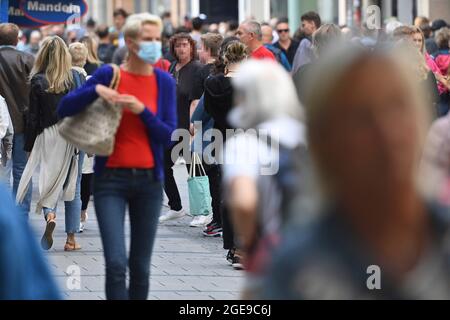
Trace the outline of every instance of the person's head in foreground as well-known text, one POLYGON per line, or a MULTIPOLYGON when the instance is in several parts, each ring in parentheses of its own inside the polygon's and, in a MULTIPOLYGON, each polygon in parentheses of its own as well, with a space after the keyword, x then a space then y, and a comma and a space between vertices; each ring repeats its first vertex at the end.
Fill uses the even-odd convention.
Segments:
POLYGON ((403 59, 392 52, 371 51, 348 47, 334 50, 316 66, 310 88, 322 88, 309 91, 306 101, 309 147, 321 184, 324 206, 317 222, 307 228, 299 228, 286 237, 266 284, 264 297, 278 299, 414 299, 450 298, 450 253, 443 243, 449 224, 441 217, 449 212, 427 202, 419 190, 418 171, 429 118, 419 88, 402 64, 409 59, 403 59))

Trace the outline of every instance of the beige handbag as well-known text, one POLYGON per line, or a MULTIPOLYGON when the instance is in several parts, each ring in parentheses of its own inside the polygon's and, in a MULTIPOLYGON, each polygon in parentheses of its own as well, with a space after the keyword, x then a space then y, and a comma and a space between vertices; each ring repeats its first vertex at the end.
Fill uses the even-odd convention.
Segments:
MULTIPOLYGON (((59 125, 59 132, 63 138, 80 150, 90 154, 101 156, 109 156, 113 153, 115 144, 115 136, 119 127, 122 117, 122 108, 117 105, 113 105, 104 100, 100 97, 90 105, 81 113, 77 115, 63 119, 59 125)), ((109 88, 116 90, 120 82, 120 70, 118 66, 110 64, 114 70, 114 75, 109 88)))

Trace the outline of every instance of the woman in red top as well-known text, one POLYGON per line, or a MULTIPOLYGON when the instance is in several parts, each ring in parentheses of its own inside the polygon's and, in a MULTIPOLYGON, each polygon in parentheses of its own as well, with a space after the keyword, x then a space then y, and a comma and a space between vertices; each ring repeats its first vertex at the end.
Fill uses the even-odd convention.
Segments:
POLYGON ((94 184, 94 202, 104 249, 106 268, 106 298, 112 300, 147 300, 149 287, 150 261, 163 199, 163 152, 171 143, 171 135, 176 127, 176 85, 170 75, 152 66, 161 58, 161 20, 157 17, 147 13, 129 16, 124 31, 125 39, 129 53, 128 59, 120 69, 120 81, 117 91, 108 88, 114 74, 110 65, 102 67, 87 81, 86 85, 63 99, 58 110, 60 117, 72 116, 80 112, 100 96, 111 103, 123 106, 123 117, 117 132, 114 153, 108 158, 96 157, 94 184), (128 259, 125 241, 125 228, 124 223, 128 206, 131 230, 131 247, 128 259), (126 275, 127 267, 130 271, 130 284, 127 290, 126 275))

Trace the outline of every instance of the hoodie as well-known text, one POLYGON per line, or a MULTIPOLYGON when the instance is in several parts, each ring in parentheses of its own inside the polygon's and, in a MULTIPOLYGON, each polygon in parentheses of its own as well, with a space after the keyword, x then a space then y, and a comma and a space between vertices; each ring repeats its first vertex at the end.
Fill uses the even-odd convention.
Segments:
POLYGON ((204 104, 206 112, 215 120, 214 128, 219 130, 222 134, 225 139, 226 137, 226 130, 233 128, 228 121, 228 115, 233 106, 233 88, 231 82, 231 78, 226 77, 222 74, 211 76, 206 79, 205 83, 204 104))

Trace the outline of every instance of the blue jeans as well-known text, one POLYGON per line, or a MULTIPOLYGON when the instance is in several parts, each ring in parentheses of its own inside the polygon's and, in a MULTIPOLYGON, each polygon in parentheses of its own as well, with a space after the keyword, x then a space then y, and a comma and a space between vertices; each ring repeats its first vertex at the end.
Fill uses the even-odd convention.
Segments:
MULTIPOLYGON (((81 203, 81 185, 82 171, 84 156, 84 152, 80 152, 79 156, 78 167, 78 173, 76 185, 75 197, 73 201, 65 201, 65 232, 68 234, 73 234, 78 232, 80 225, 81 203)), ((50 213, 56 213, 57 208, 43 208, 45 218, 47 219, 47 215, 50 213)), ((68 175, 70 177, 70 171, 68 175)))
MULTIPOLYGON (((28 157, 26 152, 24 151, 25 139, 25 134, 15 134, 13 140, 12 161, 10 161, 5 170, 5 175, 7 182, 8 186, 10 182, 11 171, 12 171, 13 181, 13 195, 15 199, 17 192, 23 172, 25 168, 28 161, 28 157)), ((32 192, 32 183, 30 183, 30 186, 25 197, 23 203, 19 207, 24 215, 28 217, 31 208, 32 192)))
POLYGON ((101 176, 94 176, 94 202, 102 240, 106 265, 106 296, 108 300, 147 300, 149 289, 150 263, 163 199, 163 183, 156 181, 153 170, 115 169, 105 169, 101 176), (127 259, 127 253, 125 241, 125 215, 128 206, 131 229, 131 241, 129 259, 127 259), (126 278, 127 266, 130 271, 130 285, 127 291, 126 278))

